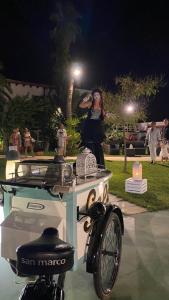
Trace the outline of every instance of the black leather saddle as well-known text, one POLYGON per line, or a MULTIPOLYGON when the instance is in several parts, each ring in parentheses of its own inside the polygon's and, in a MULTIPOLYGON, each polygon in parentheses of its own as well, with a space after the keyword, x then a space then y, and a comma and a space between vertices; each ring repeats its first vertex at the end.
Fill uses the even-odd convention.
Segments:
POLYGON ((72 246, 65 242, 59 239, 58 234, 58 230, 55 228, 47 228, 39 238, 31 242, 18 247, 16 251, 17 253, 17 269, 19 274, 34 275, 43 275, 50 274, 48 275, 64 273, 69 270, 73 267, 74 261, 74 250, 72 246))

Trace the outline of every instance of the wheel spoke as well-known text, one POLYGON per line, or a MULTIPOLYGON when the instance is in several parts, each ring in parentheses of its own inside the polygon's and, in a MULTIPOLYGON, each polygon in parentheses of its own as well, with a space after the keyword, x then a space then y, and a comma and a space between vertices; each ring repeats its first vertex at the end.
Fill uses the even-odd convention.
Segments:
POLYGON ((102 249, 100 254, 101 256, 101 275, 103 287, 107 290, 109 290, 111 286, 114 274, 119 264, 119 246, 118 237, 119 231, 115 223, 114 219, 112 219, 112 220, 109 224, 106 230, 105 235, 102 242, 102 249))
POLYGON ((120 222, 118 217, 113 211, 107 220, 104 228, 102 232, 102 238, 98 250, 97 271, 94 275, 94 280, 96 292, 99 298, 101 299, 111 294, 113 286, 115 282, 117 275, 120 261, 121 251, 121 231, 120 222))

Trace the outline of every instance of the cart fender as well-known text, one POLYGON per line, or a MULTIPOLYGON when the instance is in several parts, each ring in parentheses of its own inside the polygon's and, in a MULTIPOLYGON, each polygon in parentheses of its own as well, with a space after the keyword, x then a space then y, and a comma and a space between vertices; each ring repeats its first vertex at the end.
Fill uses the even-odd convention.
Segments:
POLYGON ((109 217, 112 212, 114 212, 118 217, 120 221, 122 234, 124 234, 124 227, 123 216, 121 211, 120 208, 115 205, 107 205, 106 211, 105 215, 100 218, 99 220, 94 223, 88 247, 86 263, 86 272, 91 273, 95 273, 97 254, 98 256, 98 247, 100 243, 102 237, 102 233, 109 217))
POLYGON ((112 211, 118 215, 121 225, 121 230, 123 236, 124 233, 124 224, 123 217, 121 209, 117 206, 113 205, 113 210, 112 211))

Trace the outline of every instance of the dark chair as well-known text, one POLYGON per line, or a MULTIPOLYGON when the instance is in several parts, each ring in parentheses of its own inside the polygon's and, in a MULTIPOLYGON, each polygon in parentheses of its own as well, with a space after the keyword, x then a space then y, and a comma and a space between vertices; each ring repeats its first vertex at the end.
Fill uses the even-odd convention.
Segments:
POLYGON ((135 155, 145 155, 146 153, 146 147, 144 145, 144 141, 134 141, 130 143, 128 142, 126 143, 126 147, 129 148, 130 144, 132 144, 135 151, 135 155))
POLYGON ((135 156, 135 149, 133 148, 126 148, 126 154, 128 157, 132 157, 135 156))
POLYGON ((119 155, 120 153, 120 148, 119 144, 111 144, 110 147, 110 154, 113 155, 119 155))

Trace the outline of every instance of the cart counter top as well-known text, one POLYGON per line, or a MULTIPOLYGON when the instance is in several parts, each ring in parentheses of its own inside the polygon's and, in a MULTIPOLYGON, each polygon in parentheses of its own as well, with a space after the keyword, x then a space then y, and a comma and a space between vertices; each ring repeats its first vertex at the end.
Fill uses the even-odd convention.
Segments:
POLYGON ((0 184, 2 185, 6 185, 16 187, 22 187, 33 188, 44 189, 49 190, 47 189, 52 189, 53 192, 71 192, 74 190, 79 190, 84 185, 92 184, 93 183, 106 180, 112 176, 112 173, 108 170, 103 170, 98 172, 94 175, 90 175, 83 177, 75 177, 70 181, 66 182, 62 185, 57 182, 56 178, 51 178, 45 181, 42 177, 37 178, 35 177, 27 178, 23 176, 22 178, 14 178, 6 180, 0 180, 0 184))

